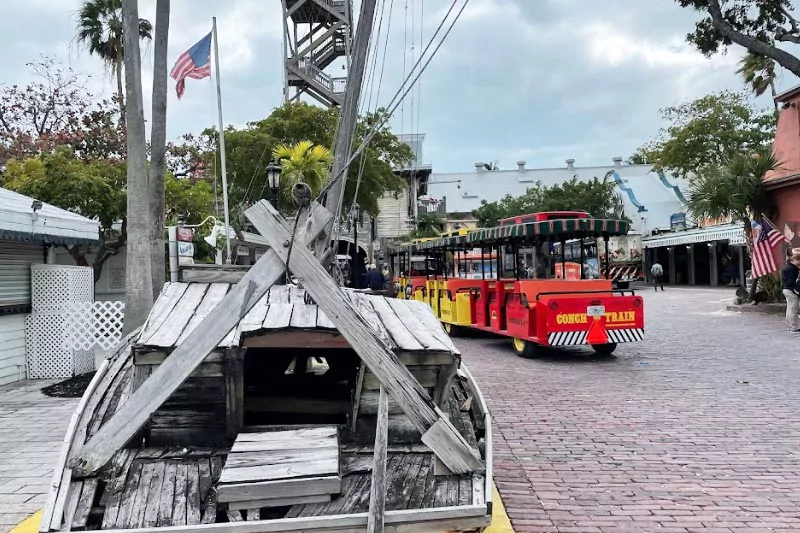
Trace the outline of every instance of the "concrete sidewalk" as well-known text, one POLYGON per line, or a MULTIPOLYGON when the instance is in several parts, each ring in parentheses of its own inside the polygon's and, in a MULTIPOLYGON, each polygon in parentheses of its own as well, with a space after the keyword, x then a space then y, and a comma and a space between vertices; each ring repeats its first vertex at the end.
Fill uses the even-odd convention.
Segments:
POLYGON ((40 389, 54 382, 37 380, 20 382, 0 387, 0 533, 6 533, 44 506, 55 463, 70 419, 80 399, 74 398, 52 398, 42 395, 40 389))

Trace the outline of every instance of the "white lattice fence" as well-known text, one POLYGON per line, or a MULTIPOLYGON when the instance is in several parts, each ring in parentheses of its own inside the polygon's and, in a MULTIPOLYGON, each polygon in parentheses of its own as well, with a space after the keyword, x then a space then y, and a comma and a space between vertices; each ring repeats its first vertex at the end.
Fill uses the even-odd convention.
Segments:
POLYGON ((66 348, 74 350, 92 350, 96 347, 106 351, 113 349, 121 338, 124 314, 124 301, 98 301, 96 302, 73 302, 65 306, 64 344, 66 348))

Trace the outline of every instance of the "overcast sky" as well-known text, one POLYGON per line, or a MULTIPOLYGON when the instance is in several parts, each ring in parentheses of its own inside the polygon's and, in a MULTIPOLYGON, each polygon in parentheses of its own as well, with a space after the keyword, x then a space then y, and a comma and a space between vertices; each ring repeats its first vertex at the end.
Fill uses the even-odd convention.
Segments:
MULTIPOLYGON (((398 111, 392 123, 395 133, 425 133, 424 159, 438 172, 471 171, 476 161, 498 161, 500 168, 514 168, 517 160, 526 160, 529 167, 556 167, 573 157, 578 166, 608 164, 614 156, 628 157, 636 148, 656 135, 660 126, 657 109, 722 89, 742 89, 734 70, 742 51, 733 48, 727 55, 706 59, 684 43, 684 35, 692 29, 696 15, 670 0, 473 0, 422 77, 420 86, 398 111)), ((239 126, 264 117, 282 101, 283 66, 280 0, 172 0, 169 63, 211 29, 211 16, 218 16, 225 122, 239 126)), ((73 40, 79 0, 3 0, 4 15, 0 21, 0 82, 21 85, 32 79, 25 64, 43 53, 93 75, 93 91, 110 96, 115 85, 96 58, 91 58, 73 40)), ((451 0, 378 0, 386 2, 376 72, 366 86, 374 101, 386 104, 402 82, 405 61, 407 70, 439 23, 451 0), (390 25, 386 61, 382 62, 385 34, 390 25), (383 80, 377 88, 382 63, 383 80)), ((217 121, 213 81, 188 80, 185 98, 178 102, 170 81, 167 136, 172 139, 185 132, 197 132, 217 121)), ((149 119, 152 49, 146 48, 143 56, 145 107, 149 119)), ((140 0, 140 15, 154 21, 154 0, 140 0)), ((797 83, 787 72, 779 79, 779 90, 797 83)), ((345 73, 335 65, 328 69, 335 76, 345 73)), ((771 105, 766 96, 758 104, 771 105)))

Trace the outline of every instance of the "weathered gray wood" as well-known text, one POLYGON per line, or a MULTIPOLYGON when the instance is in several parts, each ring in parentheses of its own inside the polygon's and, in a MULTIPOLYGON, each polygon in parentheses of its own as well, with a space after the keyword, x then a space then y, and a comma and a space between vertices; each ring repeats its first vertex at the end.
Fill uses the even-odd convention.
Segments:
POLYGON ((437 374, 433 398, 436 405, 443 409, 451 395, 453 384, 453 378, 457 371, 459 362, 457 361, 452 364, 440 367, 437 374))
POLYGON ((389 398, 385 388, 381 386, 379 394, 374 460, 372 471, 367 532, 371 533, 382 533, 384 529, 384 520, 386 491, 386 476, 389 406, 389 398))
POLYGON ((178 464, 174 462, 167 462, 165 469, 164 479, 162 485, 162 493, 159 501, 158 512, 158 526, 162 527, 174 525, 172 518, 175 495, 176 480, 178 464))
MULTIPOLYGON (((285 272, 284 260, 271 249, 248 272, 185 340, 171 354, 148 379, 98 432, 89 442, 84 445, 72 462, 72 466, 86 476, 95 472, 145 424, 149 418, 169 397, 236 324, 239 320, 268 290, 285 272)), ((299 243, 310 243, 330 217, 330 213, 315 203, 307 224, 298 224, 297 235, 299 243)), ((296 247, 302 250, 305 246, 301 245, 296 247)), ((281 227, 285 235, 285 228, 281 227)))
POLYGON ((289 327, 294 307, 291 303, 272 303, 262 325, 263 329, 280 329, 289 327))
POLYGON ((361 361, 358 369, 354 391, 353 393, 351 421, 351 429, 355 431, 357 424, 360 407, 361 398, 363 393, 363 385, 367 368, 367 364, 361 361))
POLYGON ((147 346, 170 347, 176 344, 181 335, 202 301, 209 286, 208 284, 202 283, 189 284, 183 294, 158 329, 147 340, 147 346))
POLYGON ((82 528, 86 528, 90 512, 95 499, 98 486, 98 478, 87 478, 83 483, 79 501, 72 519, 71 529, 82 528))
POLYGON ((244 423, 244 354, 238 349, 230 349, 226 355, 224 376, 225 382, 226 414, 226 433, 228 438, 235 439, 237 435, 244 423))
POLYGON ((243 518, 240 511, 236 510, 227 510, 226 512, 229 522, 242 522, 243 518))
MULTIPOLYGON (((165 461, 158 461, 154 466, 144 515, 140 523, 140 527, 155 527, 158 523, 158 517, 160 506, 160 501, 164 491, 162 490, 164 486, 166 469, 167 466, 165 461)), ((171 495, 167 496, 171 499, 171 495)))
MULTIPOLYGON (((226 463, 219 483, 226 484, 239 483, 253 481, 286 479, 294 477, 333 475, 338 469, 338 460, 325 459, 314 461, 299 461, 286 464, 270 464, 251 467, 229 468, 226 463)), ((225 485, 220 485, 219 490, 221 494, 226 490, 225 485)))
MULTIPOLYGON (((133 489, 134 492, 128 502, 128 515, 125 523, 125 527, 130 528, 137 528, 141 527, 144 520, 150 493, 152 479, 156 468, 156 464, 152 462, 142 463, 141 473, 137 484, 133 489)), ((153 495, 157 497, 158 493, 153 495)))
POLYGON ((217 518, 217 493, 216 488, 212 486, 209 489, 203 505, 203 515, 201 519, 201 524, 212 524, 216 522, 217 518))
POLYGON ((277 303, 292 303, 290 300, 290 287, 284 284, 284 281, 280 281, 271 287, 268 296, 268 300, 270 304, 277 303))
MULTIPOLYGON (((165 360, 168 355, 166 351, 139 352, 137 351, 134 355, 134 364, 141 365, 159 365, 165 360)), ((218 350, 210 353, 203 361, 203 363, 211 363, 220 362, 224 359, 222 350, 218 350)))
POLYGON ((359 313, 361 317, 371 328, 374 334, 392 351, 396 350, 398 347, 388 332, 386 327, 380 319, 370 302, 374 297, 355 291, 345 289, 344 293, 359 313))
POLYGON ((448 351, 458 354, 459 352, 451 339, 444 329, 442 323, 436 318, 431 307, 423 302, 416 300, 404 300, 392 299, 393 301, 398 302, 407 307, 413 314, 419 318, 423 325, 431 334, 442 345, 442 349, 448 351))
POLYGON ((151 337, 155 334, 172 311, 188 287, 188 284, 182 283, 170 283, 165 283, 159 296, 150 312, 146 321, 141 329, 141 333, 136 344, 141 345, 147 345, 151 337))
POLYGON ((319 425, 300 428, 293 426, 286 428, 279 426, 274 427, 269 430, 252 431, 250 426, 246 427, 247 431, 242 433, 238 436, 234 445, 234 450, 238 443, 245 442, 288 442, 302 447, 302 443, 306 442, 310 439, 336 439, 338 435, 338 430, 336 426, 326 425, 319 425))
POLYGON ((261 297, 239 323, 239 329, 240 333, 244 333, 260 329, 265 318, 269 307, 266 297, 261 297))
POLYGON ((112 461, 112 473, 114 476, 109 483, 106 489, 108 497, 102 522, 102 528, 104 529, 113 527, 116 521, 126 480, 130 467, 135 456, 135 451, 123 449, 115 455, 112 461))
POLYGON ((302 303, 295 303, 290 322, 290 327, 295 328, 301 328, 312 329, 316 327, 317 321, 317 305, 307 305, 301 302, 302 303))
POLYGON ((416 351, 424 349, 414 334, 407 327, 392 308, 385 297, 370 297, 370 302, 372 306, 388 332, 400 350, 416 351))
MULTIPOLYGON (((389 393, 403 408, 405 413, 423 434, 423 440, 453 472, 464 473, 483 468, 480 461, 451 424, 441 418, 441 411, 434 406, 424 389, 414 378, 409 371, 374 333, 320 264, 304 245, 294 246, 289 267, 303 282, 305 288, 371 370, 378 377, 389 393)), ((283 262, 287 260, 287 250, 284 245, 291 237, 282 223, 282 218, 268 202, 263 200, 246 211, 246 216, 267 240, 283 262)))
POLYGON ((337 494, 341 489, 341 478, 330 476, 328 477, 319 477, 299 478, 284 480, 247 483, 226 485, 224 493, 218 486, 218 502, 223 503, 234 501, 246 501, 275 498, 327 494, 337 494))
MULTIPOLYGON (((370 390, 372 391, 362 391, 360 405, 360 413, 363 415, 368 415, 372 416, 377 415, 380 395, 379 391, 370 390)), ((391 399, 389 401, 389 415, 398 415, 403 414, 401 407, 391 399)))
POLYGON ((187 507, 186 520, 189 525, 199 524, 201 521, 201 501, 200 486, 199 465, 193 462, 188 464, 188 476, 186 496, 187 500, 187 507))
POLYGON ((328 502, 332 499, 330 494, 323 494, 319 495, 315 495, 267 499, 239 502, 230 502, 227 507, 232 510, 241 510, 255 508, 259 508, 281 507, 295 505, 318 503, 328 502))
MULTIPOLYGON (((439 367, 413 367, 409 369, 411 373, 420 385, 425 388, 431 388, 437 386, 437 376, 439 372, 439 367)), ((365 373, 363 385, 363 390, 368 391, 377 391, 380 387, 381 383, 376 375, 370 371, 365 373)))
POLYGON ((69 485, 68 493, 64 509, 64 527, 60 529, 67 531, 70 531, 79 502, 83 485, 83 481, 71 481, 69 485))
MULTIPOLYGON (((289 465, 293 463, 303 463, 329 460, 334 458, 338 459, 338 446, 323 446, 316 448, 310 448, 303 450, 295 450, 269 451, 264 453, 258 452, 230 453, 225 464, 221 481, 224 482, 226 472, 244 468, 275 465, 289 465)), ((257 480, 264 480, 269 479, 265 477, 257 480)))
POLYGON ((249 521, 255 521, 260 520, 260 509, 258 508, 250 508, 246 509, 246 520, 249 521))
POLYGON ((187 494, 189 470, 187 463, 178 463, 176 468, 175 487, 175 492, 173 504, 172 521, 173 525, 181 526, 187 524, 187 494))
POLYGON ((322 310, 318 309, 317 322, 317 327, 327 329, 335 329, 335 325, 331 322, 322 310))
POLYGON ((485 484, 485 476, 481 474, 475 473, 472 478, 472 505, 485 505, 486 501, 485 484))
POLYGON ((229 290, 230 284, 226 283, 211 283, 208 288, 202 301, 195 311, 193 315, 181 334, 176 344, 180 344, 206 317, 219 303, 229 290))
POLYGON ((215 265, 193 265, 186 267, 181 267, 181 281, 185 282, 206 283, 218 283, 235 284, 241 281, 247 271, 248 266, 226 265, 222 267, 215 265))
POLYGON ((134 506, 140 479, 144 464, 140 461, 134 460, 129 470, 120 501, 118 514, 114 523, 114 527, 121 528, 129 528, 129 522, 131 515, 135 510, 134 506))
POLYGON ((407 304, 407 300, 391 299, 385 300, 398 317, 400 321, 408 330, 413 331, 416 339, 423 349, 430 350, 447 351, 446 346, 433 336, 420 318, 414 313, 411 310, 407 304))

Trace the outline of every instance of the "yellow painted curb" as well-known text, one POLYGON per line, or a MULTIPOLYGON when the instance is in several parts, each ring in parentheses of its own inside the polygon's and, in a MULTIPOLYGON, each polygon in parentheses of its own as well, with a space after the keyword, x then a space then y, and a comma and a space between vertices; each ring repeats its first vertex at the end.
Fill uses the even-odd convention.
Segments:
POLYGON ((493 483, 492 518, 491 524, 485 531, 485 533, 514 533, 509 519, 497 488, 493 483))
POLYGON ((43 512, 44 511, 40 510, 26 519, 15 527, 10 533, 38 533, 39 524, 40 524, 43 512))
MULTIPOLYGON (((485 531, 485 533, 514 533, 509 519, 497 488, 493 484, 493 494, 492 517, 491 524, 485 531)), ((43 512, 40 510, 26 519, 15 527, 10 533, 37 533, 43 512)))

